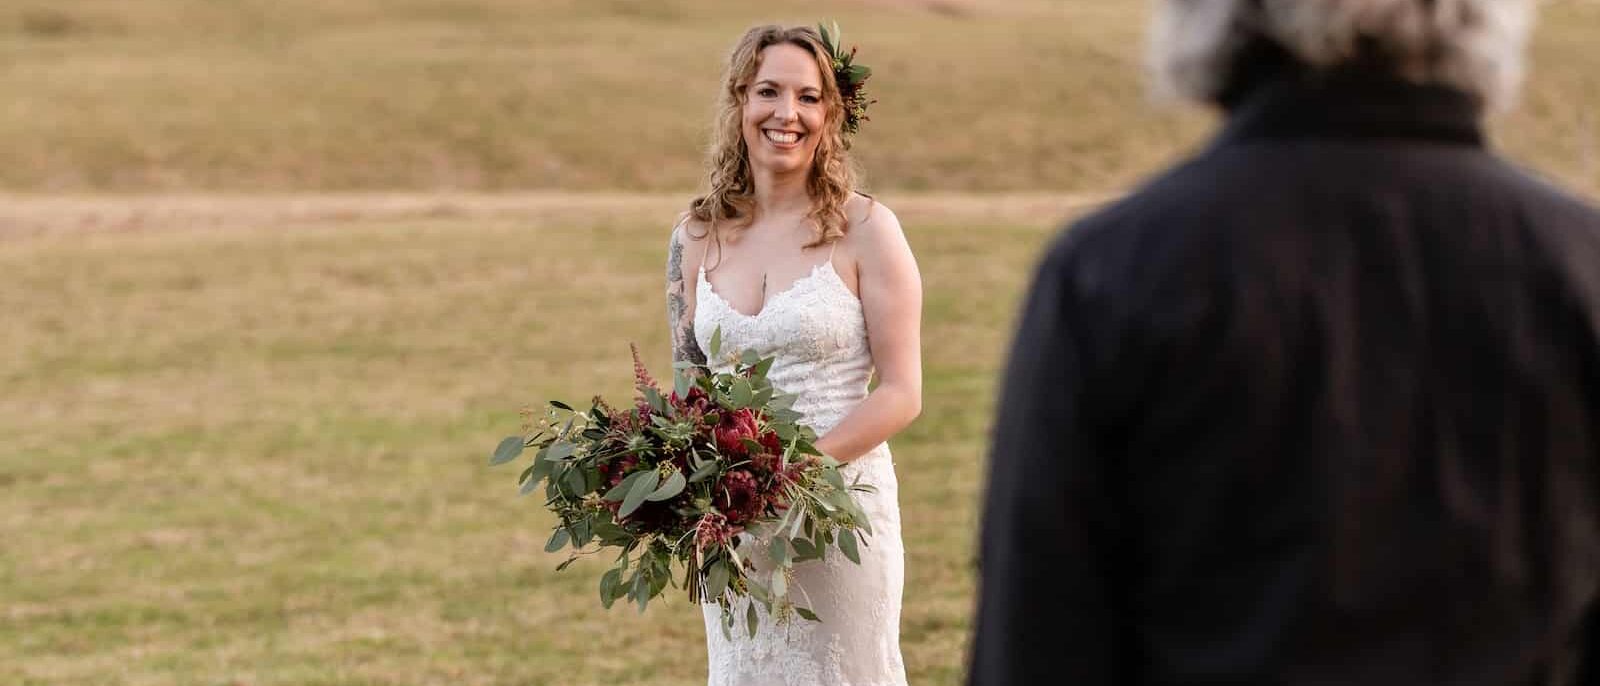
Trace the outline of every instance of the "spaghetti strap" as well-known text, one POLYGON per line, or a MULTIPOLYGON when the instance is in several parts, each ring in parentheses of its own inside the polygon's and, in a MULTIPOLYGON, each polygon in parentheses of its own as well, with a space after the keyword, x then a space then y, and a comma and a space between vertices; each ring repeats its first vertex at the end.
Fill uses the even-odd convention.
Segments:
MULTIPOLYGON (((676 234, 680 229, 684 229, 684 238, 688 237, 687 225, 692 217, 691 213, 683 212, 672 230, 676 234)), ((709 249, 700 253, 697 269, 697 273, 703 273, 704 269, 704 263, 709 249)))

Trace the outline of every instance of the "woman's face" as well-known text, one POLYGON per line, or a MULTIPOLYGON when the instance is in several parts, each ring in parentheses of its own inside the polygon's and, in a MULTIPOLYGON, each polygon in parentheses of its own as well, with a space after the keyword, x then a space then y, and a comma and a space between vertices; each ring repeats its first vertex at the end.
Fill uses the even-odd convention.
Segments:
POLYGON ((742 130, 753 169, 781 173, 809 169, 825 125, 826 109, 823 102, 822 79, 816 60, 807 50, 785 42, 762 49, 759 69, 745 91, 742 130))

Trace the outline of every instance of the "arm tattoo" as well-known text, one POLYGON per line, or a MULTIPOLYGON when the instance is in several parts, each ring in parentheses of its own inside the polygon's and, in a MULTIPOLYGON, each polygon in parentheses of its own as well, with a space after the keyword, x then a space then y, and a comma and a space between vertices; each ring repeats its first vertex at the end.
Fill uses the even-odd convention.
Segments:
POLYGON ((670 240, 666 279, 668 327, 671 333, 674 362, 687 360, 704 367, 707 361, 694 336, 693 319, 687 308, 685 293, 686 286, 682 271, 684 246, 676 231, 670 240))

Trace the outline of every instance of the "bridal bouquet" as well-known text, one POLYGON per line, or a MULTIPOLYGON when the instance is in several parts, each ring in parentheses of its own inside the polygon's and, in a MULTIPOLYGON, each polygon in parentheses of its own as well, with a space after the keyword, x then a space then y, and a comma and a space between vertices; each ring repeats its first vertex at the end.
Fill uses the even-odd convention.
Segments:
MULTIPOLYGON (((562 570, 583 555, 619 549, 615 562, 599 579, 599 598, 607 609, 623 597, 643 608, 680 578, 691 602, 719 604, 726 634, 735 626, 734 600, 749 597, 744 626, 753 637, 758 623, 756 601, 781 623, 796 615, 815 622, 819 617, 789 599, 788 586, 795 563, 822 558, 831 546, 859 565, 859 549, 872 526, 852 493, 872 490, 870 485, 845 483, 837 463, 814 448, 815 434, 791 407, 796 398, 776 392, 765 377, 774 360, 747 351, 738 357, 731 373, 690 374, 692 363, 678 363, 671 394, 663 394, 633 350, 637 393, 633 406, 619 409, 596 397, 586 412, 554 400, 536 422, 530 410, 525 435, 505 438, 496 448, 490 464, 504 464, 535 448, 534 460, 518 477, 523 495, 543 489, 545 507, 560 519, 544 549, 553 553, 570 546, 573 554, 557 568, 562 570), (771 544, 764 551, 772 563, 770 572, 759 573, 738 533, 757 529, 771 544)), ((709 345, 712 358, 720 355, 720 330, 709 345)))

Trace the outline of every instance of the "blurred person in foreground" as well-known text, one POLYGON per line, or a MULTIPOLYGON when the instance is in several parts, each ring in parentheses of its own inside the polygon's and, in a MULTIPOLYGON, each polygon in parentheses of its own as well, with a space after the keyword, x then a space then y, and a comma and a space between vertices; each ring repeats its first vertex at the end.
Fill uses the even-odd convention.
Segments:
POLYGON ((1503 162, 1485 146, 1483 112, 1507 105, 1517 87, 1532 11, 1527 0, 1163 0, 1158 7, 1151 54, 1166 87, 1226 112, 1224 131, 1198 155, 1064 233, 1043 259, 1022 312, 995 423, 981 538, 981 585, 969 684, 976 686, 1058 684, 1599 684, 1596 616, 1600 430, 1600 213, 1503 162))

